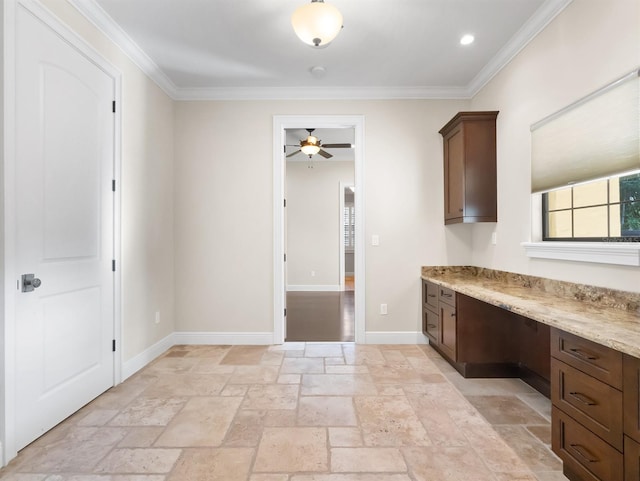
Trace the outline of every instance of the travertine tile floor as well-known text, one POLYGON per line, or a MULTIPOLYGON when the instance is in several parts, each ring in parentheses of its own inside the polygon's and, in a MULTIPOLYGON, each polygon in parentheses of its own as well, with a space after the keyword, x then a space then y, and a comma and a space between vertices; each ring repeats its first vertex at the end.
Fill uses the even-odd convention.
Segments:
POLYGON ((110 390, 25 449, 0 475, 6 481, 393 481, 564 481, 560 463, 549 450, 549 401, 518 380, 464 380, 428 346, 289 343, 281 346, 176 346, 122 384, 110 390))

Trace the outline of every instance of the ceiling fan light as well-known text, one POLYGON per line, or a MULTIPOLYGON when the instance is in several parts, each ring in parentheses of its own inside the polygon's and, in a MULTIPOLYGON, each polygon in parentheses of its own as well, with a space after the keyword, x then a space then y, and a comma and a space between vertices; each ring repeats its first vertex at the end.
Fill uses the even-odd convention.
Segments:
POLYGON ((305 43, 313 47, 320 48, 326 47, 330 42, 336 38, 343 26, 343 18, 340 12, 335 6, 326 3, 322 0, 312 0, 311 3, 299 7, 292 15, 291 20, 293 28, 297 36, 305 43))
POLYGON ((316 154, 320 151, 320 147, 318 145, 312 144, 306 144, 302 146, 301 147, 301 151, 305 154, 311 156, 316 154))

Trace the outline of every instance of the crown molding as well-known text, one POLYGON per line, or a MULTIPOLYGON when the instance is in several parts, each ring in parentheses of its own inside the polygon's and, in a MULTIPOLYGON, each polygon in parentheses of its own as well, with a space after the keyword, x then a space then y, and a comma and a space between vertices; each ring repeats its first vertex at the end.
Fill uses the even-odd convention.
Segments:
POLYGON ((170 97, 175 98, 176 85, 164 73, 160 68, 142 49, 94 0, 67 0, 73 6, 105 35, 117 46, 151 79, 170 97))
POLYGON ((319 100, 359 100, 382 99, 466 99, 470 98, 468 89, 463 87, 217 87, 215 88, 178 88, 175 92, 174 100, 319 100))
POLYGON ((148 76, 168 95, 175 100, 193 101, 204 100, 351 100, 414 99, 471 99, 573 0, 547 0, 514 36, 465 87, 298 87, 234 87, 178 88, 161 69, 115 21, 103 10, 95 0, 68 0, 73 6, 113 42, 148 76))
POLYGON ((467 87, 472 98, 496 75, 525 47, 560 13, 574 0, 547 0, 523 26, 516 33, 481 70, 472 80, 467 87))

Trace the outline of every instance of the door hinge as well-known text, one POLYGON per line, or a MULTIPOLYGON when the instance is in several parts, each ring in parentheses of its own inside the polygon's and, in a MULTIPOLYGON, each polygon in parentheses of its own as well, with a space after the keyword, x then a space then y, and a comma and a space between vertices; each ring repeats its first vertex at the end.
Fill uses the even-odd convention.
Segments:
POLYGON ((288 261, 287 260, 287 256, 285 252, 284 257, 284 262, 288 261))
POLYGON ((116 260, 114 260, 116 259, 112 260, 112 271, 115 272, 116 270, 116 260))
POLYGON ((116 339, 112 340, 112 352, 116 352, 116 340, 114 340, 116 339))
POLYGON ((112 112, 115 113, 116 111, 116 103, 115 99, 112 103, 112 112))
POLYGON ((285 318, 287 314, 287 310, 285 307, 284 309, 284 314, 285 318))
POLYGON ((287 208, 286 207, 286 199, 284 199, 283 207, 287 208))
POLYGON ((116 190, 116 181, 114 178, 112 181, 112 191, 115 192, 116 190))

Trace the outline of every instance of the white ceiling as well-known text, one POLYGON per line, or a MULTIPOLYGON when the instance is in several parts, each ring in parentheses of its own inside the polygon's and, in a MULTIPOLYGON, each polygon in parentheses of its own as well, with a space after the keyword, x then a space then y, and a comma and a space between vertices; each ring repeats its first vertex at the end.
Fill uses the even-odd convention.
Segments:
POLYGON ((121 46, 168 94, 177 99, 236 98, 468 98, 477 91, 572 0, 330 0, 344 15, 344 29, 326 49, 314 49, 302 43, 293 32, 290 22, 292 11, 310 0, 70 0, 73 4, 121 46), (458 43, 464 33, 472 33, 477 40, 466 48, 458 43), (326 68, 325 77, 315 78, 309 71, 314 65, 326 68))

